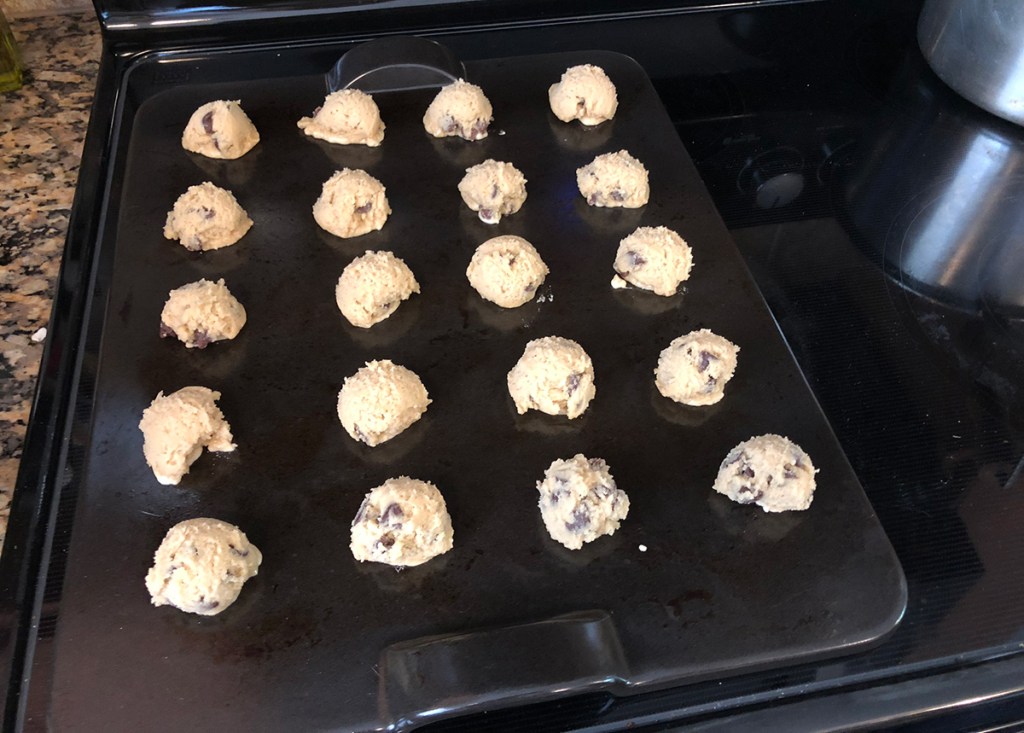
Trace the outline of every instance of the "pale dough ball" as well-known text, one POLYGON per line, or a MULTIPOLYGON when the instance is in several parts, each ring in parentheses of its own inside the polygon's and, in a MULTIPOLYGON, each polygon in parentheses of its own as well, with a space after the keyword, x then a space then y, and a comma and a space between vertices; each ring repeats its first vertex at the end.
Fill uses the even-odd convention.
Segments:
POLYGON ((487 240, 476 249, 467 270, 466 274, 472 287, 485 299, 505 308, 514 308, 532 300, 549 271, 536 249, 524 238, 512 235, 503 235, 487 240))
POLYGON ((251 150, 260 140, 259 133, 240 105, 238 100, 230 101, 218 100, 204 104, 193 113, 183 133, 182 145, 186 150, 216 159, 237 159, 251 150))
POLYGON ((205 448, 211 451, 230 452, 236 450, 230 426, 216 403, 222 394, 204 387, 189 386, 167 395, 160 392, 143 414, 139 426, 144 438, 143 449, 145 458, 160 484, 176 486, 205 448))
POLYGON ((551 86, 548 93, 550 106, 556 117, 565 123, 578 118, 584 125, 592 126, 613 118, 617 109, 618 103, 615 86, 601 67, 587 64, 568 68, 561 77, 560 82, 551 86))
POLYGON ((807 509, 811 504, 815 487, 815 469, 809 456, 797 445, 785 437, 771 434, 754 437, 738 445, 730 451, 722 463, 714 484, 714 490, 741 504, 757 503, 765 512, 777 512, 807 509))
POLYGON ((385 126, 381 119, 379 108, 370 95, 355 89, 344 89, 327 95, 321 107, 317 108, 313 117, 302 117, 297 124, 309 136, 338 144, 361 144, 373 147, 379 146, 384 138, 385 126))
POLYGON ((470 141, 486 138, 489 125, 493 118, 492 106, 480 87, 460 79, 443 87, 438 93, 427 109, 423 119, 424 127, 429 134, 435 137, 458 136, 470 141))
POLYGON ((253 223, 232 193, 209 182, 190 187, 176 201, 166 220, 164 235, 166 239, 177 239, 187 249, 194 251, 214 250, 234 244, 245 235, 253 223))
POLYGON ((638 208, 645 205, 649 199, 648 173, 645 167, 625 150, 614 153, 609 153, 597 156, 591 163, 577 170, 577 181, 579 190, 590 205, 598 207, 613 207, 638 208))
POLYGON ((570 460, 555 460, 545 472, 544 479, 536 484, 540 495, 539 506, 544 523, 551 537, 569 549, 575 550, 602 536, 614 534, 628 514, 629 500, 625 492, 618 489, 605 461, 599 458, 589 459, 580 453, 570 460))
POLYGON ((356 560, 378 562, 400 567, 417 566, 453 548, 453 532, 451 519, 440 491, 431 483, 404 477, 390 479, 372 490, 366 495, 352 523, 350 548, 356 560))
POLYGON ((256 575, 262 560, 261 553, 238 527, 216 519, 196 518, 178 523, 169 530, 155 553, 153 565, 147 573, 145 581, 154 606, 170 605, 186 612, 204 615, 215 615, 223 611, 237 599, 245 582, 256 575))
POLYGON ((738 346, 707 329, 701 329, 676 338, 661 352, 655 374, 655 383, 660 393, 664 396, 686 405, 695 406, 711 405, 720 401, 724 395, 725 385, 733 376, 737 363, 738 346))
POLYGON ((621 241, 617 251, 613 266, 616 273, 612 281, 612 287, 624 287, 627 282, 637 287, 654 292, 662 296, 671 296, 676 292, 680 284, 689 278, 692 265, 692 254, 689 245, 673 230, 661 227, 640 227, 621 241))
POLYGON ((376 179, 364 171, 345 168, 337 172, 324 183, 321 195, 313 206, 313 214, 316 221, 322 228, 330 233, 343 238, 349 238, 380 230, 391 213, 384 186, 376 179))
POLYGON ((203 279, 171 290, 161 313, 160 338, 175 336, 189 348, 204 348, 213 342, 235 338, 247 321, 245 309, 227 288, 223 279, 219 279, 216 283, 203 279))
POLYGON ((590 358, 581 346, 574 341, 560 337, 544 337, 528 343, 521 358, 507 376, 508 388, 519 414, 524 414, 530 409, 536 409, 550 415, 565 415, 572 420, 584 413, 596 393, 593 365, 590 358))
POLYGON ((346 378, 338 398, 337 411, 342 425, 351 437, 370 446, 375 446, 394 438, 418 420, 431 402, 426 389, 417 375, 405 367, 384 360, 369 362, 352 376, 346 378))
POLYGON ((482 163, 468 168, 458 187, 463 200, 470 209, 477 212, 480 219, 485 223, 494 224, 498 223, 502 216, 515 213, 521 208, 526 199, 526 180, 522 173, 510 163, 488 159, 482 163))
POLYGON ((336 287, 336 301, 341 312, 352 325, 363 328, 367 328, 389 317, 411 294, 421 292, 412 272, 405 263, 391 252, 383 251, 368 251, 345 267, 336 287))

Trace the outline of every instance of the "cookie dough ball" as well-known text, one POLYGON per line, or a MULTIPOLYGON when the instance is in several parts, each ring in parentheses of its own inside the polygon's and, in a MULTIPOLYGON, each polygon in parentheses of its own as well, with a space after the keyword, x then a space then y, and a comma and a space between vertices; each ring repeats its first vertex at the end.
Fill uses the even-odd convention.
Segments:
POLYGON ((193 251, 214 250, 234 244, 245 235, 253 223, 232 193, 209 182, 190 187, 176 201, 172 209, 168 214, 164 229, 165 238, 178 240, 187 249, 193 251))
POLYGON ((436 137, 458 136, 470 141, 480 140, 488 135, 488 127, 493 118, 492 106, 480 87, 460 79, 441 89, 429 106, 423 118, 424 127, 429 134, 436 137))
POLYGON ((551 537, 569 549, 575 550, 602 536, 614 534, 628 514, 629 500, 625 492, 618 489, 605 461, 599 458, 589 459, 580 453, 570 460, 555 460, 545 472, 544 479, 536 484, 540 495, 539 506, 544 523, 551 537))
POLYGON ((472 287, 485 299, 505 308, 515 308, 533 299, 549 271, 536 249, 524 238, 512 235, 504 235, 487 240, 476 249, 467 270, 466 274, 472 287))
POLYGON ((216 402, 222 394, 200 386, 189 386, 167 395, 160 392, 143 414, 139 426, 144 438, 143 450, 146 461, 161 484, 176 486, 205 448, 211 451, 230 452, 236 449, 230 427, 216 402))
POLYGON ((563 74, 560 82, 551 86, 548 93, 550 106, 556 117, 565 123, 577 119, 588 127, 614 118, 618 103, 615 87, 602 68, 592 65, 580 65, 568 68, 563 74))
POLYGON ((797 445, 785 437, 771 434, 754 437, 738 445, 730 451, 722 463, 714 484, 714 490, 741 504, 757 503, 765 512, 777 512, 807 509, 811 504, 815 487, 815 469, 808 455, 797 445))
POLYGON ((577 181, 579 190, 589 205, 599 207, 613 207, 638 208, 645 205, 649 199, 648 173, 645 167, 625 150, 614 153, 609 153, 597 156, 591 163, 577 170, 577 181))
POLYGON ((394 438, 418 420, 431 402, 426 389, 417 375, 405 367, 384 360, 369 362, 352 376, 346 378, 339 394, 337 408, 339 418, 344 428, 352 438, 373 447, 394 438))
POLYGON ((218 159, 236 159, 246 154, 259 142, 260 136, 254 125, 241 107, 238 100, 232 101, 218 100, 204 104, 193 113, 183 133, 182 142, 183 148, 191 152, 218 159))
POLYGON ((662 227, 640 227, 620 242, 613 265, 616 274, 612 281, 612 287, 623 287, 628 283, 663 296, 673 296, 681 283, 689 278, 692 265, 691 247, 674 230, 662 227))
POLYGON ((169 530, 155 553, 153 565, 147 573, 145 581, 154 606, 170 605, 186 612, 204 615, 215 615, 223 611, 237 599, 245 582, 256 575, 262 560, 261 553, 238 527, 216 519, 196 518, 178 523, 169 530))
POLYGON ((298 122, 298 127, 309 136, 338 144, 361 144, 373 147, 379 146, 384 138, 385 126, 381 119, 379 108, 370 95, 356 89, 345 89, 328 94, 323 103, 314 113, 314 117, 303 117, 298 122))
POLYGON ((440 491, 431 483, 402 476, 390 479, 372 490, 366 495, 352 523, 350 548, 356 560, 378 562, 400 567, 416 566, 453 549, 453 532, 451 519, 440 491))
POLYGON ((720 401, 724 395, 725 385, 733 376, 737 363, 738 346, 707 329, 701 329, 676 338, 661 352, 655 374, 655 384, 662 395, 685 405, 702 406, 714 404, 720 401))
POLYGON ((596 393, 593 365, 590 358, 581 346, 574 341, 560 337, 544 337, 528 343, 521 358, 507 376, 508 388, 519 414, 524 414, 530 409, 535 409, 550 415, 565 415, 571 420, 584 413, 596 393))
POLYGON ((362 328, 367 328, 388 318, 411 294, 421 292, 413 274, 404 261, 387 251, 368 251, 345 267, 336 286, 336 301, 341 312, 352 325, 362 328))
POLYGON ((313 215, 319 226, 330 233, 343 238, 351 238, 381 229, 391 212, 384 186, 376 179, 364 171, 345 168, 337 172, 324 183, 321 195, 313 206, 313 215))
POLYGON ((246 322, 246 312, 240 302, 230 293, 222 278, 215 282, 202 279, 171 291, 161 313, 160 338, 175 336, 189 348, 204 348, 213 342, 235 338, 246 322))
POLYGON ((526 180, 522 173, 510 163, 489 159, 482 163, 468 168, 458 187, 463 200, 470 209, 477 212, 481 221, 490 224, 497 224, 502 216, 515 213, 521 208, 526 199, 526 180))

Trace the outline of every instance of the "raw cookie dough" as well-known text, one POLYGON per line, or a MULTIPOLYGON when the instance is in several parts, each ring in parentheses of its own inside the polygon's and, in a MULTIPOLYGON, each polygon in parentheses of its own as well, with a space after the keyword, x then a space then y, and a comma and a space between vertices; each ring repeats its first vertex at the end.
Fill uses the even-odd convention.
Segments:
POLYGON ((252 122, 241 108, 238 100, 230 101, 218 100, 204 104, 193 113, 183 133, 182 145, 186 150, 216 159, 236 159, 246 154, 259 142, 260 136, 252 122))
POLYGON ((577 170, 577 181, 579 190, 590 205, 598 207, 613 207, 638 208, 645 205, 649 198, 648 172, 642 164, 625 150, 614 153, 609 153, 597 156, 591 163, 577 170))
POLYGON ((381 120, 379 108, 370 95, 356 89, 344 89, 327 95, 322 105, 315 110, 313 117, 302 117, 296 125, 309 136, 338 144, 363 144, 374 148, 380 145, 384 137, 385 126, 381 120))
POLYGON ((216 519, 206 518, 195 518, 178 523, 169 530, 155 553, 153 565, 147 573, 145 581, 154 606, 171 605, 183 611, 203 615, 215 615, 223 611, 237 599, 245 582, 257 574, 262 560, 261 553, 238 527, 216 519))
POLYGON ((689 278, 692 265, 692 254, 689 245, 673 230, 660 226, 656 227, 640 227, 621 241, 617 251, 613 266, 616 273, 612 281, 612 287, 624 287, 627 282, 637 287, 652 291, 661 296, 672 296, 681 283, 689 278))
POLYGON ((366 495, 352 523, 350 548, 356 560, 378 562, 400 567, 417 566, 453 548, 453 532, 451 519, 440 491, 431 483, 402 476, 390 479, 372 490, 366 495))
POLYGON ((345 267, 336 287, 336 301, 341 312, 352 325, 363 328, 367 328, 388 318, 411 294, 421 292, 413 274, 404 261, 387 251, 367 251, 345 267))
POLYGON ((166 239, 177 239, 187 249, 194 251, 214 250, 234 244, 245 235, 253 223, 232 193, 209 182, 189 187, 176 201, 167 218, 163 233, 166 239))
POLYGON ((493 118, 492 106, 480 87, 460 79, 443 87, 438 93, 427 109, 423 119, 424 127, 429 134, 435 137, 458 136, 470 141, 480 140, 488 135, 488 127, 493 118))
POLYGON ((468 168, 458 187, 464 201, 470 209, 477 212, 481 221, 490 224, 497 224, 502 216, 515 213, 521 208, 527 196, 525 186, 526 180, 522 173, 510 163, 488 159, 482 163, 468 168))
POLYGON ((346 378, 339 394, 337 408, 339 418, 344 428, 352 438, 374 447, 393 438, 418 421, 431 402, 425 388, 418 376, 410 370, 387 360, 369 362, 352 376, 346 378))
POLYGON ((160 392, 143 414, 139 426, 144 438, 143 449, 145 458, 160 484, 176 486, 205 448, 211 451, 230 452, 236 449, 230 427, 216 401, 222 395, 205 387, 189 386, 167 395, 160 392))
POLYGON ((204 348, 212 342, 235 338, 247 321, 245 309, 227 288, 223 279, 213 282, 203 279, 171 290, 161 313, 160 338, 175 336, 189 348, 204 348))
POLYGON ((737 363, 738 346, 707 329, 701 329, 676 338, 661 352, 655 374, 655 383, 661 394, 680 403, 692 406, 701 406, 714 404, 720 401, 724 395, 725 385, 733 376, 737 363))
POLYGON ((754 437, 738 445, 730 451, 722 463, 714 484, 714 490, 741 504, 757 503, 765 512, 777 512, 807 509, 811 504, 815 487, 815 469, 809 456, 797 445, 785 437, 771 434, 754 437))
POLYGON ((313 206, 313 214, 316 221, 322 228, 330 233, 343 238, 351 238, 381 229, 391 212, 384 186, 376 179, 364 171, 345 168, 337 172, 324 183, 321 195, 313 206))
POLYGON ((559 83, 552 85, 548 93, 550 106, 556 117, 565 123, 578 118, 583 125, 592 126, 613 118, 617 109, 618 104, 615 86, 601 67, 587 64, 571 67, 564 72, 559 83))
POLYGON ((569 339, 554 336, 537 339, 528 343, 521 358, 507 376, 508 388, 519 414, 524 414, 530 409, 536 409, 550 415, 565 415, 571 420, 584 413, 595 394, 594 373, 591 359, 579 344, 569 339))
POLYGON ((483 298, 505 308, 515 308, 533 299, 549 271, 536 249, 524 238, 513 235, 503 235, 487 240, 476 249, 466 272, 470 284, 483 298))
POLYGON ((617 488, 604 460, 599 458, 589 459, 579 453, 570 460, 555 460, 545 472, 544 480, 536 483, 540 495, 539 506, 544 523, 551 537, 569 549, 575 550, 602 536, 614 534, 628 514, 629 500, 625 492, 617 488))

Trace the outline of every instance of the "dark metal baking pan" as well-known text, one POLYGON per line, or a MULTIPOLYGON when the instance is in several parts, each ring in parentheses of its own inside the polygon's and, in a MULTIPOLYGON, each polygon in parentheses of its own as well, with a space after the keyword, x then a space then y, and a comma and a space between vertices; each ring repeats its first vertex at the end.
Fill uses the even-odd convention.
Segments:
MULTIPOLYGON (((405 727, 446 716, 601 688, 624 694, 845 653, 879 640, 899 622, 906 588, 894 553, 642 69, 623 55, 595 52, 467 62, 467 77, 485 89, 495 107, 492 134, 481 142, 430 139, 420 123, 432 89, 377 94, 388 133, 380 149, 329 146, 304 137, 294 123, 323 100, 325 67, 295 78, 184 84, 145 99, 135 113, 123 179, 104 214, 118 225, 96 287, 109 287, 88 405, 75 419, 86 454, 67 469, 78 496, 54 653, 50 722, 56 730, 355 730, 405 727), (264 564, 233 607, 209 619, 151 606, 142 580, 159 540, 171 524, 198 515, 236 522, 264 553, 264 564), (408 571, 355 563, 347 549, 349 524, 366 490, 397 474, 431 480, 444 492, 456 531, 453 551, 408 571), (155 394, 191 384, 219 389, 239 447, 235 453, 203 456, 178 488, 158 485, 143 461, 138 419, 155 394), (571 553, 547 538, 537 510, 535 483, 552 460, 579 452, 604 458, 632 506, 619 532, 571 553), (814 504, 807 512, 772 515, 730 503, 710 490, 719 462, 735 443, 765 431, 788 435, 805 448, 821 470, 814 504), (337 422, 334 400, 344 377, 374 358, 389 358, 418 372, 434 400, 424 418, 395 440, 373 449, 352 442, 337 422), (577 421, 515 412, 504 379, 529 339, 554 334, 576 339, 595 363, 597 397, 577 421), (739 366, 723 403, 688 410, 659 396, 651 378, 659 351, 676 335, 709 326, 741 346, 739 366), (238 338, 198 352, 158 337, 159 312, 169 289, 201 277, 223 277, 248 310, 249 321, 238 338), (423 289, 387 321, 367 331, 348 326, 334 304, 333 287, 344 265, 366 249, 391 249, 411 266, 423 289), (532 241, 552 270, 537 301, 510 312, 479 300, 463 274, 476 245, 497 233, 516 233, 532 241), (666 225, 679 231, 694 247, 694 276, 674 298, 609 287, 616 243, 638 225, 666 225), (185 187, 208 179, 232 190, 256 224, 233 248, 195 255, 161 237, 165 214, 185 187), (341 166, 365 168, 386 185, 393 212, 384 230, 349 241, 318 229, 310 213, 323 181, 341 166), (181 128, 197 105, 218 98, 239 99, 263 136, 259 147, 238 161, 210 161, 181 150, 181 128), (577 62, 603 65, 619 89, 620 107, 615 120, 590 131, 557 122, 546 105, 546 89, 577 62), (575 170, 598 154, 625 148, 649 167, 651 203, 639 210, 591 209, 575 190, 575 170), (465 168, 489 157, 513 161, 529 180, 525 208, 493 227, 482 224, 455 192, 465 168)), ((199 67, 219 62, 213 52, 189 61, 199 67)))

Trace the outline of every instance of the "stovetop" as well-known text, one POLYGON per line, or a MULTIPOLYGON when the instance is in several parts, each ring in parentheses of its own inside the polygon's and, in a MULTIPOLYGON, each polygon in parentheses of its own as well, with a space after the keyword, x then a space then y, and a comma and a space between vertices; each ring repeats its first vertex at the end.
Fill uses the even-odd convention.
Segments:
MULTIPOLYGON (((812 696, 929 676, 1019 654, 1024 636, 1024 538, 1015 526, 1024 504, 1024 395, 1024 309, 1012 282, 1024 282, 1022 258, 1003 244, 1019 234, 1013 214, 1024 192, 1024 132, 978 111, 946 89, 924 64, 913 38, 918 4, 882 0, 822 0, 809 3, 779 3, 670 16, 661 3, 644 18, 598 20, 574 30, 537 20, 496 33, 466 28, 437 36, 464 59, 574 48, 604 48, 631 54, 646 68, 902 562, 909 586, 908 612, 894 633, 874 649, 827 663, 809 664, 623 699, 599 693, 427 726, 431 730, 615 730, 630 722, 635 730, 662 729, 679 721, 708 723, 722 709, 758 709, 783 696, 812 696)), ((110 85, 98 97, 113 99, 110 85)))

